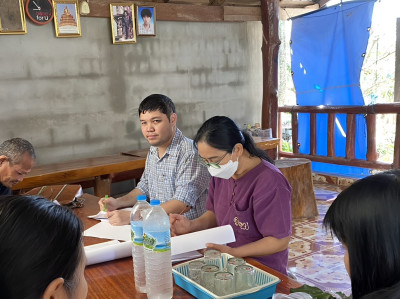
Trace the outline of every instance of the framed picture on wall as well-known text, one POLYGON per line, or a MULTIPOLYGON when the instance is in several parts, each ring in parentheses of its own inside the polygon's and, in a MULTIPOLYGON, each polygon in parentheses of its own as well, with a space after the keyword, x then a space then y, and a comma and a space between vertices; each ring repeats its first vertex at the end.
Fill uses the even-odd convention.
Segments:
POLYGON ((134 43, 136 42, 136 36, 134 18, 134 4, 129 5, 125 4, 111 3, 110 6, 111 26, 112 32, 112 38, 113 44, 117 44, 134 43))
POLYGON ((138 36, 156 36, 156 10, 154 6, 137 6, 136 8, 137 12, 137 16, 136 20, 137 26, 137 32, 138 36))
POLYGON ((8 0, 0 0, 0 34, 26 34, 27 32, 25 15, 24 6, 23 0, 16 0, 12 1, 8 0))
POLYGON ((53 0, 54 12, 54 20, 56 35, 58 37, 77 37, 81 36, 81 30, 80 17, 78 7, 78 0, 53 0))

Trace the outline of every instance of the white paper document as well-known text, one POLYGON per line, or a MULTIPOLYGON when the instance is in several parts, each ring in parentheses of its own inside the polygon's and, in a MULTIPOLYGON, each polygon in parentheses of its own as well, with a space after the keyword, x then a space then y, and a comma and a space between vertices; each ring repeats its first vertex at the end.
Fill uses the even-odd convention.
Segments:
POLYGON ((131 230, 130 225, 115 226, 111 225, 108 221, 103 221, 105 222, 99 222, 99 223, 84 231, 84 236, 102 238, 107 239, 127 241, 130 241, 131 237, 130 232, 131 234, 131 230))
MULTIPOLYGON (((130 225, 120 226, 113 226, 106 222, 101 222, 96 225, 83 232, 85 236, 114 239, 113 241, 101 243, 85 247, 85 252, 87 260, 87 265, 99 263, 126 257, 131 256, 130 225), (119 242, 116 240, 125 240, 125 242, 119 242)), ((202 255, 196 251, 205 248, 205 243, 227 244, 235 241, 235 237, 231 225, 219 227, 174 237, 171 238, 171 246, 172 262, 174 262, 196 258, 202 255)))
POLYGON ((119 242, 114 240, 114 241, 107 242, 85 247, 85 253, 87 261, 86 265, 90 265, 99 263, 118 259, 126 257, 131 256, 132 252, 132 245, 131 241, 123 242, 119 242))
POLYGON ((206 248, 206 243, 225 244, 230 243, 235 241, 234 231, 230 225, 226 225, 204 230, 195 232, 178 236, 172 237, 171 240, 171 247, 172 255, 175 255, 187 252, 201 249, 206 248))

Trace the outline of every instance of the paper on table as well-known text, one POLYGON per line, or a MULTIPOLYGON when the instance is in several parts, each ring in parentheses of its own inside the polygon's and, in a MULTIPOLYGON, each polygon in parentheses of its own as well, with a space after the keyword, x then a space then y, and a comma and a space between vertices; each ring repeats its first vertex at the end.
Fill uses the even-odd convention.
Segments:
POLYGON ((131 234, 130 236, 131 230, 130 225, 115 226, 111 225, 108 221, 101 222, 84 231, 84 236, 101 238, 108 239, 128 241, 131 239, 131 234))
MULTIPOLYGON (((107 214, 107 213, 108 212, 100 210, 102 211, 100 211, 95 215, 86 216, 89 218, 98 220, 103 221, 108 221, 107 214)), ((129 211, 130 211, 133 209, 128 207, 129 208, 124 208, 120 210, 129 211)))
POLYGON ((131 241, 113 243, 116 241, 107 242, 98 244, 94 247, 90 248, 91 246, 85 247, 85 253, 87 261, 86 265, 90 265, 103 262, 114 260, 126 257, 131 256, 132 252, 132 246, 131 241))
MULTIPOLYGON (((90 265, 117 259, 131 256, 131 242, 120 242, 116 240, 112 240, 114 241, 105 242, 89 246, 85 246, 85 253, 87 261, 86 265, 90 265)), ((203 255, 196 251, 191 252, 183 253, 178 255, 172 256, 172 263, 197 258, 203 255)))
POLYGON ((172 263, 175 263, 181 261, 186 261, 186 260, 198 258, 203 256, 202 254, 197 251, 191 251, 189 252, 183 253, 175 255, 172 256, 172 263))
POLYGON ((206 243, 225 244, 230 243, 235 241, 234 231, 230 225, 226 225, 204 230, 195 232, 183 235, 177 236, 171 238, 171 249, 172 255, 175 255, 187 252, 201 249, 206 248, 206 243))
MULTIPOLYGON (((202 256, 196 250, 204 248, 206 243, 226 244, 235 241, 233 230, 231 226, 227 225, 184 235, 173 237, 171 239, 171 246, 172 262, 175 262, 194 258, 202 256)), ((85 247, 85 251, 87 260, 87 265, 103 262, 126 257, 131 256, 131 242, 129 241, 123 242, 112 241, 85 247)), ((112 226, 106 222, 101 222, 94 226, 98 226, 97 238, 107 238, 106 236, 100 227, 105 226, 112 226)), ((124 234, 130 236, 129 232, 130 228, 127 224, 124 234)), ((95 236, 86 232, 91 229, 85 231, 85 236, 95 236)))

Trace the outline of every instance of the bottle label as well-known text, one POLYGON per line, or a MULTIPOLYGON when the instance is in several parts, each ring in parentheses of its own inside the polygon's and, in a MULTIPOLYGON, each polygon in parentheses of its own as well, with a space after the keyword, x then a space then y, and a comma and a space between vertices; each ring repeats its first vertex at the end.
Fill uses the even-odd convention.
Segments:
POLYGON ((142 246, 143 244, 143 223, 140 221, 131 221, 131 240, 133 244, 133 245, 142 246))
POLYGON ((170 231, 165 231, 167 232, 145 232, 143 235, 143 245, 146 250, 150 250, 154 252, 164 252, 169 251, 171 250, 170 235, 170 231))

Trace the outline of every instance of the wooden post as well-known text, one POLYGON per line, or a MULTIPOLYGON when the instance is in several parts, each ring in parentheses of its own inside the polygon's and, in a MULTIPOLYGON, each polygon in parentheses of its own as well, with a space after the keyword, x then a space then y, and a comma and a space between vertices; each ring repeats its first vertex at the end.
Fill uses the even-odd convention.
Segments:
POLYGON ((366 118, 367 128, 367 153, 366 155, 367 161, 376 161, 378 156, 378 154, 376 150, 376 114, 367 114, 366 118))
POLYGON ((279 35, 279 0, 261 0, 261 16, 263 31, 262 53, 263 69, 263 89, 262 112, 262 129, 272 128, 273 137, 277 137, 277 115, 278 101, 277 97, 278 83, 278 53, 280 44, 279 35))
POLYGON ((292 145, 293 153, 299 153, 299 149, 300 145, 298 142, 298 119, 296 111, 291 113, 292 127, 292 145))
POLYGON ((328 113, 328 143, 327 145, 328 157, 335 157, 335 142, 334 144, 335 136, 335 114, 333 113, 328 113))
POLYGON ((110 195, 111 191, 111 186, 112 178, 111 174, 110 176, 106 175, 107 176, 96 176, 95 179, 94 194, 99 197, 103 197, 106 195, 110 195))
POLYGON ((354 114, 347 114, 347 123, 346 142, 346 158, 349 159, 354 159, 355 157, 355 131, 356 133, 355 119, 356 115, 354 114))
POLYGON ((316 117, 316 113, 310 113, 310 155, 316 155, 316 117))
POLYGON ((396 117, 396 126, 394 148, 393 167, 395 169, 399 169, 400 167, 400 114, 397 114, 396 117))

